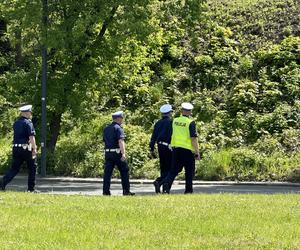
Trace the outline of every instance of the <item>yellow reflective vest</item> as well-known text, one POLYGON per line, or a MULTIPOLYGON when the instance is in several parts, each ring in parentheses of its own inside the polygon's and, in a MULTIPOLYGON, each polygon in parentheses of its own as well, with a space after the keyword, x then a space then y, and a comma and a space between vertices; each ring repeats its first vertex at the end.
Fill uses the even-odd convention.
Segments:
POLYGON ((184 116, 179 116, 181 117, 176 118, 173 120, 172 129, 173 131, 171 141, 171 146, 173 147, 177 147, 184 148, 189 150, 194 151, 194 148, 192 144, 192 140, 190 136, 190 132, 189 127, 191 123, 193 120, 188 117, 184 116))

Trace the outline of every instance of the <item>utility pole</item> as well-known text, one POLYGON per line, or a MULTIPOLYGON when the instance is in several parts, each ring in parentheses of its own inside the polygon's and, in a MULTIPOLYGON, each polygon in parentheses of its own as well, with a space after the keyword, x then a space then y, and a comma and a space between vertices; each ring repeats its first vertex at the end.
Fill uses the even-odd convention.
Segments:
POLYGON ((46 156, 47 152, 46 147, 47 129, 46 116, 46 106, 47 84, 47 49, 46 42, 47 36, 48 14, 48 1, 46 0, 42 0, 42 93, 41 97, 42 105, 42 111, 41 116, 42 120, 41 137, 41 176, 44 177, 46 176, 46 156))

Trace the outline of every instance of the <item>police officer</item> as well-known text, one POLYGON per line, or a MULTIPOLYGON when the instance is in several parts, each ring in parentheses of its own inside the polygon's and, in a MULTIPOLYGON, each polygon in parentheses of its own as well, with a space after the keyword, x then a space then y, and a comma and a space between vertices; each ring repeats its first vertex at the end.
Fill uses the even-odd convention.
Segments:
POLYGON ((165 193, 169 193, 173 182, 176 176, 182 171, 183 167, 185 168, 185 194, 193 193, 193 179, 195 172, 195 159, 200 160, 199 148, 197 140, 196 125, 194 121, 190 117, 192 113, 193 105, 190 103, 184 103, 181 105, 182 109, 182 115, 174 119, 172 125, 172 134, 171 143, 173 150, 173 154, 172 167, 167 177, 163 180, 163 184, 165 191, 165 193))
POLYGON ((103 183, 103 195, 111 195, 110 190, 111 178, 113 171, 114 167, 117 166, 119 171, 120 171, 123 191, 123 195, 129 196, 132 195, 136 195, 130 191, 129 174, 128 164, 126 159, 125 142, 124 143, 125 135, 123 129, 120 127, 123 122, 124 115, 122 111, 119 111, 112 114, 113 122, 104 129, 103 138, 105 145, 105 165, 103 183))
POLYGON ((23 162, 27 162, 28 174, 28 192, 35 192, 35 178, 37 165, 36 161, 37 149, 35 138, 35 130, 33 125, 31 121, 32 113, 32 105, 27 105, 18 109, 21 113, 20 118, 14 123, 13 128, 14 132, 13 143, 13 157, 11 169, 6 173, 2 179, 0 179, 0 189, 5 190, 6 185, 17 175, 23 162))
POLYGON ((151 138, 150 145, 150 155, 154 157, 154 151, 156 142, 158 145, 158 149, 160 164, 160 176, 154 181, 155 191, 156 193, 160 193, 160 187, 162 184, 162 182, 167 175, 170 170, 171 166, 172 158, 172 151, 170 143, 171 143, 172 127, 172 122, 171 118, 173 110, 171 105, 167 104, 161 106, 160 111, 162 115, 162 119, 161 119, 155 124, 153 133, 151 138))

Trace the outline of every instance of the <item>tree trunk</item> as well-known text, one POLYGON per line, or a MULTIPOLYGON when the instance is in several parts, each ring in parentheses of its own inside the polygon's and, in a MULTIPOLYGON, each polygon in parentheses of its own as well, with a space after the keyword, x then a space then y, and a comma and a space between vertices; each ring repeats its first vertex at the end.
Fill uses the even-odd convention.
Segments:
POLYGON ((5 20, 1 19, 0 20, 0 49, 1 53, 6 55, 7 54, 11 51, 10 41, 9 43, 8 39, 4 39, 4 36, 7 31, 7 22, 5 20))
POLYGON ((51 152, 54 152, 55 150, 56 145, 60 132, 61 126, 61 122, 62 114, 60 113, 54 113, 51 118, 50 125, 50 139, 47 145, 47 149, 51 152))
MULTIPOLYGON (((4 39, 4 36, 7 31, 7 23, 5 20, 1 19, 0 20, 0 52, 1 56, 5 56, 8 55, 11 50, 10 41, 9 43, 8 39, 4 39)), ((0 68, 0 74, 2 74, 10 69, 10 65, 8 64, 6 65, 1 65, 0 68)))
POLYGON ((0 19, 0 48, 1 52, 4 52, 5 50, 5 46, 6 42, 2 40, 2 38, 6 32, 7 30, 7 25, 5 21, 6 20, 0 19))
POLYGON ((15 58, 15 62, 18 67, 21 67, 23 62, 22 55, 22 35, 21 30, 20 28, 16 30, 15 35, 16 40, 15 51, 16 51, 15 58))

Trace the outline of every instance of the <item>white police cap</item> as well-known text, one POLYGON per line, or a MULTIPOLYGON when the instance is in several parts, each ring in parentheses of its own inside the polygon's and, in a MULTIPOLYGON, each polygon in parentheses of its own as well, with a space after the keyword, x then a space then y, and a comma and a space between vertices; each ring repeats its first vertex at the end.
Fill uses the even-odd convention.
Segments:
POLYGON ((168 113, 172 111, 173 111, 172 106, 169 104, 164 104, 166 105, 161 106, 160 111, 161 113, 166 114, 164 113, 168 113))
POLYGON ((123 118, 124 116, 124 115, 123 111, 118 111, 114 113, 113 112, 112 117, 113 119, 118 118, 123 118))
POLYGON ((193 110, 194 106, 190 103, 186 102, 181 104, 182 109, 189 111, 193 110))
POLYGON ((27 105, 20 107, 19 110, 21 112, 32 112, 32 105, 27 105))

